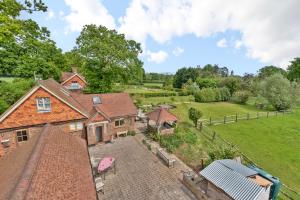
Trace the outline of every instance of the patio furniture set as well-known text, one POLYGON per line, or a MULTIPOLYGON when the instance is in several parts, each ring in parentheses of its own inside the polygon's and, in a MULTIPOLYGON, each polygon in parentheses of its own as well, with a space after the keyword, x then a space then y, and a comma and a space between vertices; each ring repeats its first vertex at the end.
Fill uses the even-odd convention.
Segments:
POLYGON ((105 180, 105 176, 106 174, 109 170, 113 170, 115 175, 116 173, 116 163, 115 158, 114 158, 110 156, 107 156, 100 160, 100 161, 98 165, 97 171, 100 176, 95 178, 96 190, 97 192, 101 191, 104 195, 104 184, 103 180, 105 180))

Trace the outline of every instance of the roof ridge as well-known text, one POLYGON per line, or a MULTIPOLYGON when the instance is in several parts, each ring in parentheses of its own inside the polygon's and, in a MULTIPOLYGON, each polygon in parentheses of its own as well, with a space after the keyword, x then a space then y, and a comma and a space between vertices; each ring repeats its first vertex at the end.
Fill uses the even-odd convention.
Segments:
POLYGON ((15 200, 20 199, 24 199, 30 186, 31 181, 35 170, 36 170, 38 163, 40 159, 41 152, 43 151, 44 147, 44 145, 48 130, 52 125, 48 123, 47 123, 41 131, 41 132, 37 141, 32 151, 30 156, 26 162, 23 173, 22 174, 18 181, 18 183, 15 188, 10 195, 10 199, 15 200))

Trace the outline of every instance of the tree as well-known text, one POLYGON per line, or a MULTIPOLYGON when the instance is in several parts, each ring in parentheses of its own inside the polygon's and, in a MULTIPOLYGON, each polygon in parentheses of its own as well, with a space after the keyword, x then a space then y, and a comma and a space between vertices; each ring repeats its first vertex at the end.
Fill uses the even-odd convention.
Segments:
POLYGON ((182 87, 183 91, 186 91, 188 95, 194 94, 200 90, 198 86, 195 82, 192 81, 192 79, 189 79, 182 87))
POLYGON ((229 89, 231 96, 232 96, 234 92, 240 89, 241 85, 241 79, 238 77, 234 77, 230 76, 232 77, 228 77, 221 79, 219 86, 220 85, 222 87, 227 87, 229 89))
POLYGON ((76 41, 76 49, 84 59, 83 72, 88 83, 88 87, 91 92, 110 92, 112 89, 113 83, 118 82, 125 83, 131 80, 142 80, 143 78, 142 62, 138 59, 138 55, 142 52, 140 44, 132 40, 126 40, 124 34, 120 34, 114 30, 110 30, 103 26, 89 25, 84 26, 84 27, 76 41))
POLYGON ((291 84, 288 79, 287 79, 281 74, 275 74, 271 76, 266 78, 265 80, 261 82, 261 92, 260 90, 261 96, 262 96, 268 100, 276 110, 284 110, 290 108, 293 103, 294 99, 293 98, 294 91, 292 86, 291 88, 291 84))
POLYGON ((202 116, 203 115, 202 112, 192 107, 191 107, 188 112, 189 112, 189 119, 192 120, 195 125, 196 128, 197 124, 198 121, 202 116))
POLYGON ((198 85, 200 89, 205 88, 216 88, 218 83, 216 79, 210 78, 202 78, 198 77, 196 80, 196 82, 198 85))
POLYGON ((37 11, 45 12, 47 8, 41 0, 35 0, 31 1, 27 0, 23 4, 15 0, 4 0, 0 2, 0 74, 21 76, 24 77, 32 77, 36 74, 40 74, 44 78, 53 77, 58 79, 60 74, 60 70, 65 67, 64 61, 61 50, 56 47, 55 42, 50 39, 50 32, 44 27, 39 27, 37 23, 31 19, 25 20, 19 18, 21 11, 23 11, 31 13, 37 11))
POLYGON ((275 66, 269 65, 271 66, 266 66, 260 69, 258 75, 258 76, 260 79, 264 79, 265 78, 273 75, 279 73, 283 75, 284 76, 288 75, 287 74, 285 70, 281 68, 275 66))
POLYGON ((290 62, 290 64, 287 69, 288 73, 288 79, 292 81, 299 81, 300 79, 300 58, 294 58, 294 60, 290 62))
POLYGON ((182 88, 183 84, 185 84, 190 78, 194 83, 196 80, 196 78, 200 76, 200 73, 201 69, 199 68, 195 68, 191 67, 187 68, 185 67, 180 69, 179 69, 174 76, 173 86, 176 88, 182 88))

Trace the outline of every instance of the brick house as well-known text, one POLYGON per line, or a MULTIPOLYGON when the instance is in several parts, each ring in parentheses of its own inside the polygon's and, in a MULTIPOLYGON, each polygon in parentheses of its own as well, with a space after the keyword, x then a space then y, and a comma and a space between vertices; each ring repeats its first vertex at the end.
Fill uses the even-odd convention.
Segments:
POLYGON ((91 94, 73 93, 52 79, 47 80, 42 80, 10 108, 0 116, 0 156, 2 156, 24 143, 36 134, 41 131, 46 124, 50 123, 58 127, 68 134, 76 135, 87 140, 88 145, 91 145, 112 140, 116 136, 134 129, 135 118, 137 111, 130 96, 125 93, 99 94, 91 94))
POLYGON ((66 72, 62 73, 61 79, 61 83, 66 89, 73 90, 80 90, 86 87, 86 82, 83 76, 82 76, 74 70, 74 72, 66 72))

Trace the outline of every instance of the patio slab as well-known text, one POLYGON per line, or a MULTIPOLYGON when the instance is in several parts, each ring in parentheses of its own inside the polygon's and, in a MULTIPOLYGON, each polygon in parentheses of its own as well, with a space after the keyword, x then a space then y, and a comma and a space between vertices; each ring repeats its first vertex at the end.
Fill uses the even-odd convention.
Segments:
POLYGON ((89 149, 92 165, 97 165, 98 161, 105 156, 113 156, 116 160, 116 175, 109 171, 104 181, 104 194, 98 192, 98 198, 101 200, 115 200, 119 199, 126 200, 161 200, 159 199, 168 200, 172 200, 176 199, 183 200, 194 200, 195 198, 192 194, 180 181, 178 173, 178 167, 173 168, 169 168, 159 159, 148 150, 144 145, 140 143, 136 137, 129 136, 124 138, 119 138, 112 144, 99 145, 91 147, 89 149))

